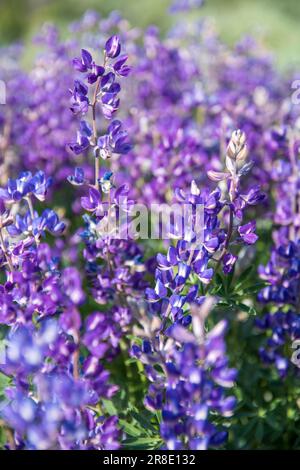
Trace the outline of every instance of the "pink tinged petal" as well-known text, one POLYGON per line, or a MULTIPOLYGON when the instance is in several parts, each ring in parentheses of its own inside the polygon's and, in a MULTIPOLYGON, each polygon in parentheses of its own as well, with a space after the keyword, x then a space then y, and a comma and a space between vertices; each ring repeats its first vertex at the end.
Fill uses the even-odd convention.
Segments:
POLYGON ((253 232, 256 228, 256 222, 254 221, 250 221, 250 222, 246 224, 239 227, 238 230, 239 233, 242 237, 245 234, 253 232))
POLYGON ((242 237, 245 242, 245 243, 250 244, 250 245, 255 244, 258 239, 258 236, 254 233, 249 233, 251 234, 247 234, 243 236, 242 237))
POLYGON ((226 179, 230 176, 229 173, 213 171, 214 170, 209 170, 207 173, 208 177, 213 181, 218 182, 226 179))
POLYGON ((186 343, 190 342, 194 343, 195 339, 192 333, 191 333, 185 328, 178 324, 175 324, 174 326, 169 329, 169 336, 170 336, 177 341, 186 343))

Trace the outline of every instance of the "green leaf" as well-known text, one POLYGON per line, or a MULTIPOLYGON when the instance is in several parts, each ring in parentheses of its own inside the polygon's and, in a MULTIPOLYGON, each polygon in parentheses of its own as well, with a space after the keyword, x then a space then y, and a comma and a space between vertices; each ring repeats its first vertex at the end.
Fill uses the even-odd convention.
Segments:
POLYGON ((257 293, 265 287, 269 285, 271 285, 267 282, 260 282, 252 285, 243 289, 243 292, 246 294, 253 294, 257 293))
POLYGON ((253 270, 253 266, 252 265, 250 266, 243 271, 239 277, 239 282, 243 282, 249 277, 253 270))
POLYGON ((259 443, 262 442, 264 434, 264 428, 262 420, 260 420, 257 425, 255 432, 255 437, 256 439, 259 443))
POLYGON ((145 450, 149 449, 155 449, 159 448, 162 444, 162 440, 160 438, 152 437, 153 438, 148 437, 147 438, 129 439, 125 440, 123 444, 125 449, 127 448, 131 450, 141 449, 145 450))
POLYGON ((4 399, 4 390, 10 385, 11 381, 11 379, 2 373, 0 373, 0 402, 3 396, 4 399))
POLYGON ((145 415, 145 413, 136 411, 132 411, 131 414, 132 418, 134 418, 141 427, 142 428, 143 428, 145 433, 147 434, 156 432, 156 430, 152 424, 151 421, 151 413, 145 415))
POLYGON ((216 278, 216 286, 221 286, 221 288, 217 291, 223 294, 225 294, 225 288, 222 276, 218 273, 217 272, 215 276, 216 278))
POLYGON ((144 431, 140 426, 136 426, 133 424, 121 419, 119 422, 121 426, 127 434, 131 436, 136 437, 140 436, 144 431))
POLYGON ((112 416, 113 415, 118 415, 118 412, 115 406, 111 400, 103 399, 103 404, 108 414, 112 416))
POLYGON ((257 315, 257 313, 254 307, 253 306, 249 306, 243 303, 237 303, 236 306, 241 310, 249 314, 250 315, 257 315))
POLYGON ((222 290, 223 287, 222 284, 220 284, 215 286, 211 289, 210 294, 213 295, 214 295, 218 293, 222 290))
POLYGON ((249 267, 243 271, 239 277, 239 281, 236 285, 234 290, 236 291, 239 290, 248 279, 253 270, 253 266, 249 266, 249 267))

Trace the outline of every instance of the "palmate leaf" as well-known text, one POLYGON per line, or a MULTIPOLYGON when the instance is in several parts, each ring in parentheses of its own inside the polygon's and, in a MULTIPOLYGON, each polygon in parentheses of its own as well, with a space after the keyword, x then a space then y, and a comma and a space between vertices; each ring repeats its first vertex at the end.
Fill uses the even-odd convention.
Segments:
POLYGON ((159 432, 159 424, 156 415, 145 409, 140 410, 130 404, 125 411, 125 416, 119 420, 120 426, 123 430, 125 434, 125 438, 123 442, 125 447, 133 446, 132 448, 136 448, 153 449, 158 448, 161 444, 161 440, 159 432))
POLYGON ((159 432, 159 420, 157 414, 152 413, 141 406, 141 410, 131 403, 126 402, 126 395, 123 390, 123 393, 120 393, 111 400, 105 399, 102 400, 102 411, 105 411, 107 414, 119 416, 119 428, 123 431, 124 439, 122 445, 128 448, 136 448, 153 449, 158 448, 161 444, 161 440, 159 432))
MULTIPOLYGON (((144 416, 144 412, 139 414, 136 412, 131 411, 130 414, 128 412, 128 418, 131 417, 131 423, 124 419, 120 419, 119 423, 126 435, 123 444, 125 448, 136 449, 157 449, 162 445, 162 441, 157 430, 153 425, 148 417, 144 416)), ((152 416, 150 413, 150 417, 152 416)))
POLYGON ((157 432, 157 425, 156 427, 152 424, 151 419, 153 419, 153 414, 144 410, 142 413, 137 411, 131 411, 131 415, 140 426, 145 430, 146 434, 156 434, 157 432))

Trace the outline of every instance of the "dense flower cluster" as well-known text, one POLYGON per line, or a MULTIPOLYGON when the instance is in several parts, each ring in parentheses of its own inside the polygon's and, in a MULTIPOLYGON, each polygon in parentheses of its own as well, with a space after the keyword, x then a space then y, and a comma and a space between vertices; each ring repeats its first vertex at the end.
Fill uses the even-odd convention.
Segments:
MULTIPOLYGON (((155 311, 167 318, 171 317, 173 321, 188 323, 192 318, 184 314, 184 307, 186 302, 202 303, 198 295, 198 285, 192 286, 186 294, 182 295, 191 274, 195 274, 202 284, 209 284, 215 272, 210 262, 215 261, 217 266, 222 265, 225 274, 231 272, 237 259, 236 255, 231 252, 233 242, 251 245, 255 243, 258 237, 255 233, 255 220, 241 226, 245 208, 258 203, 265 198, 257 186, 251 188, 246 194, 242 194, 240 188, 240 178, 250 170, 251 164, 245 162, 247 151, 244 134, 239 131, 235 131, 228 145, 226 156, 226 164, 227 172, 208 171, 208 176, 215 181, 227 180, 228 184, 228 198, 224 197, 220 189, 202 193, 193 180, 190 191, 186 193, 181 190, 177 190, 177 197, 180 202, 191 206, 191 216, 184 231, 184 236, 177 242, 176 247, 172 246, 168 249, 167 257, 161 254, 157 255, 158 267, 155 273, 156 281, 155 289, 147 289, 147 296, 155 311), (196 213, 197 206, 203 208, 203 221, 197 220, 196 213), (221 222, 224 220, 222 210, 227 210, 228 227, 222 227, 221 222), (169 289, 172 295, 168 295, 169 289), (236 240, 232 240, 235 235, 236 240)), ((176 236, 176 227, 174 227, 174 236, 176 236)))
MULTIPOLYGON (((116 344, 110 328, 100 312, 89 314, 83 327, 79 309, 86 297, 82 287, 81 277, 77 269, 71 266, 64 268, 60 266, 60 245, 52 247, 47 243, 41 243, 41 239, 47 231, 54 235, 60 235, 65 229, 65 224, 52 209, 46 209, 40 214, 34 209, 33 197, 43 202, 51 182, 41 171, 33 175, 29 172, 21 173, 17 179, 9 181, 6 188, 1 188, 1 221, 0 228, 1 250, 1 265, 6 271, 6 280, 1 286, 0 323, 11 327, 6 338, 7 345, 4 363, 0 370, 12 379, 6 391, 8 402, 0 414, 6 423, 8 435, 13 430, 8 448, 49 449, 93 449, 118 448, 119 431, 116 417, 106 418, 94 409, 102 398, 109 398, 117 391, 117 387, 108 383, 109 374, 100 362, 111 344, 116 344), (82 347, 87 350, 83 362, 79 361, 82 347)), ((119 324, 126 323, 127 315, 120 309, 114 314, 119 324)))
POLYGON ((260 348, 261 358, 268 364, 275 364, 281 378, 286 377, 289 367, 295 368, 290 361, 290 357, 286 357, 286 345, 292 345, 294 341, 300 339, 300 318, 299 314, 300 302, 300 221, 299 217, 300 213, 300 180, 299 176, 300 162, 297 157, 299 150, 299 143, 295 141, 292 133, 282 132, 279 139, 280 145, 289 155, 289 161, 281 159, 277 162, 277 180, 279 184, 276 188, 276 211, 274 216, 275 222, 279 227, 274 236, 275 245, 271 250, 270 258, 266 266, 259 266, 260 277, 270 283, 258 295, 259 301, 267 304, 268 308, 273 305, 276 311, 266 313, 262 319, 257 320, 256 325, 261 329, 269 332, 270 336, 266 345, 260 348))
POLYGON ((233 397, 226 398, 221 388, 214 388, 207 374, 207 369, 216 383, 225 387, 233 385, 236 371, 227 368, 228 362, 225 353, 224 333, 227 322, 220 323, 208 334, 205 342, 204 326, 207 313, 198 313, 194 306, 201 306, 208 299, 199 293, 199 282, 208 286, 214 275, 213 261, 217 267, 222 264, 225 275, 231 272, 238 257, 231 252, 234 233, 237 243, 252 245, 257 241, 254 221, 240 226, 244 209, 249 205, 256 204, 264 198, 257 187, 252 188, 243 196, 240 191, 240 178, 250 170, 251 164, 245 162, 247 154, 245 135, 235 130, 228 145, 226 155, 226 172, 209 171, 210 178, 216 181, 228 180, 228 199, 218 190, 202 194, 196 184, 192 182, 190 193, 177 190, 177 197, 181 203, 191 206, 190 215, 182 237, 175 246, 170 246, 166 255, 158 254, 157 258, 158 266, 155 274, 156 284, 154 289, 148 288, 146 294, 154 315, 159 315, 162 326, 157 332, 153 331, 152 339, 143 342, 142 349, 134 345, 133 352, 147 364, 146 373, 151 383, 146 401, 148 407, 162 410, 161 434, 169 449, 177 449, 186 448, 184 443, 187 437, 187 449, 205 449, 209 445, 221 444, 226 438, 226 432, 217 433, 215 428, 207 421, 210 407, 225 416, 231 416, 235 401, 233 397), (228 226, 227 230, 221 226, 221 212, 224 208, 228 210, 228 226), (197 206, 203 207, 203 218, 200 222, 195 215, 197 206), (159 364, 165 374, 163 378, 155 371, 154 364, 159 364), (194 337, 183 328, 193 323, 194 337), (196 367, 197 362, 203 366, 203 371, 196 367), (174 344, 170 341, 169 336, 175 340, 174 344), (197 232, 201 232, 201 240, 197 232))
POLYGON ((12 165, 32 170, 41 169, 52 175, 56 171, 56 181, 68 175, 75 158, 80 166, 86 166, 86 159, 78 153, 91 146, 105 158, 109 155, 121 153, 121 157, 112 159, 112 171, 117 174, 120 183, 129 183, 140 201, 169 200, 176 187, 187 187, 193 179, 206 184, 203 169, 220 171, 220 154, 224 154, 224 146, 235 128, 241 128, 248 135, 248 145, 251 157, 256 163, 251 178, 269 188, 273 180, 275 158, 280 149, 277 125, 279 115, 288 122, 294 119, 292 106, 286 100, 286 84, 274 70, 270 59, 250 38, 240 42, 233 51, 226 49, 208 22, 178 23, 165 39, 161 39, 157 28, 147 28, 143 37, 118 14, 112 13, 108 19, 100 19, 96 13, 88 12, 83 19, 72 26, 78 37, 78 41, 70 40, 62 42, 55 28, 47 26, 37 40, 45 45, 45 54, 39 58, 29 74, 24 73, 18 64, 21 51, 6 51, 3 69, 6 75, 9 107, 1 108, 0 126, 5 137, 0 143, 4 157, 3 165, 7 169, 1 172, 4 182, 12 165), (127 91, 128 98, 123 106, 124 123, 135 145, 130 150, 122 130, 120 137, 98 129, 96 141, 91 132, 91 125, 82 124, 75 140, 76 117, 68 112, 68 89, 72 90, 72 108, 76 113, 81 110, 85 113, 94 100, 98 100, 99 108, 109 119, 119 106, 120 84, 118 79, 128 75, 127 56, 113 41, 107 47, 106 61, 98 65, 93 58, 93 50, 96 54, 100 44, 106 44, 105 36, 114 31, 123 39, 123 45, 129 53, 133 71, 127 91), (81 56, 71 61, 81 45, 85 46, 81 56), (98 91, 95 96, 88 91, 91 85, 97 87, 98 91), (67 150, 66 144, 70 143, 77 156, 67 150), (13 105, 15 110, 13 120, 9 110, 13 105), (7 68, 8 55, 14 63, 7 68), (19 163, 18 154, 22 155, 22 167, 19 163))
POLYGON ((9 403, 4 409, 2 414, 5 421, 15 432, 14 438, 17 448, 40 449, 109 449, 118 448, 118 437, 119 433, 116 426, 116 418, 105 419, 98 416, 90 407, 97 405, 100 396, 109 398, 114 391, 113 387, 109 387, 106 382, 108 376, 98 363, 97 355, 88 357, 82 367, 84 378, 79 378, 69 373, 68 366, 72 355, 78 346, 67 336, 70 332, 69 319, 62 320, 60 325, 57 321, 45 319, 37 330, 22 325, 8 337, 7 359, 4 372, 14 376, 19 386, 12 387, 7 391, 9 403))
POLYGON ((145 365, 145 371, 151 383, 145 403, 149 409, 162 411, 162 421, 160 427, 160 432, 167 449, 172 450, 192 449, 201 450, 205 449, 209 446, 218 446, 226 440, 227 432, 219 431, 210 421, 210 412, 214 411, 228 417, 232 415, 236 400, 233 396, 225 397, 225 388, 233 386, 237 371, 229 368, 224 338, 224 334, 226 327, 226 321, 221 321, 206 335, 204 327, 206 318, 212 301, 208 298, 202 307, 193 307, 193 329, 191 333, 178 323, 174 324, 164 333, 160 319, 154 318, 148 322, 146 317, 143 324, 147 335, 140 346, 134 345, 131 353, 139 358, 145 365))
POLYGON ((36 39, 36 43, 44 48, 43 54, 40 53, 30 71, 24 73, 17 61, 22 61, 22 49, 18 48, 17 55, 14 51, 10 54, 3 50, 3 57, 0 61, 1 78, 4 77, 7 87, 7 106, 1 107, 0 129, 2 129, 4 138, 1 142, 1 183, 4 184, 9 176, 16 176, 15 167, 20 171, 29 170, 34 171, 38 168, 49 175, 55 175, 56 183, 64 179, 69 170, 73 165, 73 157, 66 150, 67 136, 74 132, 74 122, 67 108, 68 102, 68 89, 71 84, 68 45, 60 42, 58 32, 54 27, 47 25, 36 39))
POLYGON ((111 222, 123 210, 128 211, 133 203, 128 197, 129 189, 125 184, 116 188, 113 180, 114 176, 111 171, 106 171, 100 179, 100 159, 106 160, 114 154, 126 154, 131 148, 126 131, 122 130, 122 123, 118 120, 112 120, 109 125, 106 133, 98 138, 98 109, 100 108, 105 119, 111 120, 118 108, 120 101, 118 97, 122 87, 116 81, 116 77, 126 77, 131 69, 126 64, 127 55, 120 56, 121 44, 118 36, 113 36, 105 42, 103 66, 96 65, 90 53, 83 48, 80 58, 75 58, 72 63, 76 70, 85 75, 87 85, 76 79, 71 99, 71 111, 76 114, 91 116, 91 124, 86 120, 80 121, 76 144, 71 144, 70 148, 76 155, 92 146, 95 163, 95 176, 94 185, 89 184, 85 177, 83 168, 77 167, 74 174, 69 176, 69 182, 77 186, 87 185, 87 195, 81 197, 81 207, 90 214, 84 216, 84 229, 79 234, 85 245, 84 256, 86 263, 86 273, 94 300, 101 305, 108 305, 111 311, 111 315, 100 313, 96 319, 97 327, 92 334, 94 342, 109 338, 110 344, 114 349, 118 348, 120 338, 131 322, 131 310, 127 297, 141 296, 145 285, 143 278, 144 266, 142 262, 142 252, 134 241, 126 239, 126 226, 114 226, 111 222), (93 98, 89 99, 89 91, 93 98))
POLYGON ((74 58, 73 63, 74 69, 85 75, 87 81, 87 85, 79 79, 74 80, 74 88, 72 91, 71 110, 74 114, 82 116, 87 115, 90 106, 92 109, 92 126, 85 120, 80 121, 80 125, 77 134, 77 140, 75 144, 70 144, 70 148, 75 154, 79 154, 88 149, 90 145, 93 146, 93 150, 97 161, 99 156, 104 159, 109 158, 113 153, 118 154, 127 153, 130 149, 130 145, 127 141, 127 133, 121 129, 122 125, 120 121, 113 121, 109 126, 106 134, 98 138, 97 133, 96 114, 98 109, 97 104, 100 104, 103 115, 106 119, 111 119, 114 113, 118 110, 120 102, 119 94, 121 90, 120 84, 116 81, 116 77, 124 77, 128 75, 130 71, 130 67, 126 65, 127 55, 120 56, 121 48, 120 40, 118 36, 113 36, 105 43, 105 50, 104 54, 103 65, 97 65, 94 61, 91 54, 86 50, 82 48, 81 58, 74 58), (89 98, 89 86, 94 85, 93 96, 89 98))

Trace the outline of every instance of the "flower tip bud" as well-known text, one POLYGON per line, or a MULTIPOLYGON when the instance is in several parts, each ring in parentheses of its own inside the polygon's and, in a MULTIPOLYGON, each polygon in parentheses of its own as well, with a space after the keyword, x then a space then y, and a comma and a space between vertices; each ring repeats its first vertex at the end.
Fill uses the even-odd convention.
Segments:
POLYGON ((233 132, 227 148, 226 156, 236 161, 243 161, 246 159, 248 152, 246 142, 246 134, 242 131, 238 129, 233 132))

